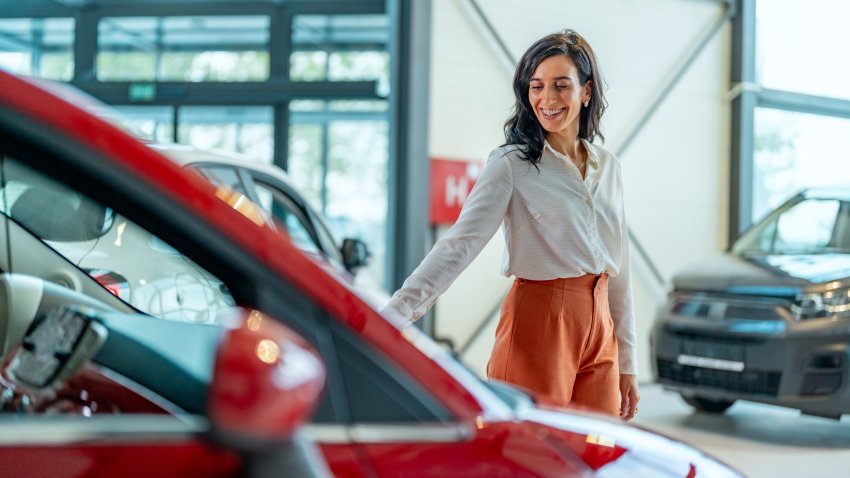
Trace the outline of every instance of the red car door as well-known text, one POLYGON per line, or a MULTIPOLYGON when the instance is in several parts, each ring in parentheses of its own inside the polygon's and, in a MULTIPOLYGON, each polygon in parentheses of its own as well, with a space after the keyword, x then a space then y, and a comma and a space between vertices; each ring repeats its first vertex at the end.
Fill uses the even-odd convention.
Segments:
POLYGON ((159 431, 156 422, 134 427, 123 418, 101 420, 55 417, 47 418, 17 420, 0 424, 0 434, 4 443, 0 446, 0 470, 8 477, 94 478, 119 477, 127 478, 155 476, 165 478, 184 478, 190 476, 201 476, 215 478, 237 476, 239 461, 234 454, 213 448, 185 432, 168 430, 175 427, 164 425, 159 431), (140 428, 133 431, 129 428, 140 428))

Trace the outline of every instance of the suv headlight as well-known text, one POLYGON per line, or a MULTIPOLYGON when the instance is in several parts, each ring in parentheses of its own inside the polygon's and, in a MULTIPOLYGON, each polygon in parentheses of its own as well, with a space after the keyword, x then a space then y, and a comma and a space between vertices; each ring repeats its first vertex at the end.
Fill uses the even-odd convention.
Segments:
POLYGON ((845 315, 850 313, 850 288, 843 288, 841 289, 836 289, 822 293, 814 293, 800 294, 797 298, 795 305, 795 311, 799 319, 806 319, 831 316, 834 315, 845 315))

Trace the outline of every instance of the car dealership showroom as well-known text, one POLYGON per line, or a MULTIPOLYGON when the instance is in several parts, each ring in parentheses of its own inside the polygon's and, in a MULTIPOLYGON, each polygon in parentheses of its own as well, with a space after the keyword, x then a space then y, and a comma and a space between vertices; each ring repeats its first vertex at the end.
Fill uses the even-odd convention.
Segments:
POLYGON ((850 302, 850 64, 846 60, 850 3, 831 0, 0 0, 0 476, 5 477, 834 477, 850 473, 850 302))

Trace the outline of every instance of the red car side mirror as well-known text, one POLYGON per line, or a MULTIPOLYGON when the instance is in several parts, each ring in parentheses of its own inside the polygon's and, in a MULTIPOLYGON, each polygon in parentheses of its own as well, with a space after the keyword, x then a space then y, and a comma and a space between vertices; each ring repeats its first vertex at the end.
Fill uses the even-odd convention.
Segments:
POLYGON ((304 339, 279 322, 253 310, 243 310, 232 329, 227 330, 218 349, 212 382, 209 393, 208 412, 216 439, 236 448, 248 451, 269 448, 270 444, 289 442, 298 428, 309 419, 318 401, 325 379, 325 368, 319 356, 304 339))

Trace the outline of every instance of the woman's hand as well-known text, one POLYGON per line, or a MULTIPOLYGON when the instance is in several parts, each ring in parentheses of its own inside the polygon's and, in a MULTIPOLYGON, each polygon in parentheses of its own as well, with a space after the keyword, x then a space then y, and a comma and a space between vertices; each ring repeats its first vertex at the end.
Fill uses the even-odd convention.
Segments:
POLYGON ((415 318, 406 317, 393 306, 392 303, 389 303, 380 310, 380 314, 385 318, 399 327, 403 328, 409 325, 415 321, 419 317, 415 318))
POLYGON ((625 421, 629 421, 634 417, 638 410, 637 405, 640 399, 637 383, 636 376, 632 374, 621 374, 619 383, 621 400, 620 411, 620 418, 625 421))

